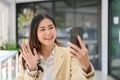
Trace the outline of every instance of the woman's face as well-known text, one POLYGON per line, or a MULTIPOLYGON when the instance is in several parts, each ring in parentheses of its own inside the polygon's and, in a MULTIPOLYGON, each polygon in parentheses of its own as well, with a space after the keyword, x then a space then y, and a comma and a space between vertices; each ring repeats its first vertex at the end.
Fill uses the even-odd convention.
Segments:
POLYGON ((56 38, 56 31, 55 26, 51 20, 46 18, 44 19, 39 23, 37 33, 38 38, 41 44, 47 46, 53 45, 56 38))

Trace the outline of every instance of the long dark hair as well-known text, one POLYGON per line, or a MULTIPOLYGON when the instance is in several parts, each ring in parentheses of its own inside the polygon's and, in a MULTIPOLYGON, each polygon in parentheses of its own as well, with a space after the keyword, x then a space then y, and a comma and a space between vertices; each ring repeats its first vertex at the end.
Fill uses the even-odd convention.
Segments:
MULTIPOLYGON (((46 18, 51 20, 53 23, 56 29, 56 25, 54 19, 53 21, 53 17, 52 19, 49 15, 43 14, 39 14, 37 15, 33 18, 31 22, 30 29, 29 39, 28 42, 29 40, 29 45, 31 50, 34 56, 33 49, 35 48, 37 51, 39 53, 41 49, 41 44, 37 36, 37 32, 38 26, 41 21, 46 18)), ((22 60, 24 69, 26 69, 26 62, 23 57, 22 60)), ((55 38, 55 44, 59 46, 62 46, 61 42, 60 44, 55 38)), ((38 65, 38 70, 39 70, 43 71, 42 67, 38 65)))

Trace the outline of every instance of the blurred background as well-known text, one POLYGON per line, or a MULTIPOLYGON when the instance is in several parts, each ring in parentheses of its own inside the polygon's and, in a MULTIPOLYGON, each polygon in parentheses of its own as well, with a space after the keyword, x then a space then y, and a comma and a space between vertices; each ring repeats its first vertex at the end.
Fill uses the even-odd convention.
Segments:
POLYGON ((18 58, 19 54, 18 50, 20 47, 21 42, 23 41, 27 42, 28 40, 29 33, 30 23, 32 19, 36 14, 43 13, 47 14, 53 17, 56 23, 57 27, 57 39, 65 46, 67 46, 67 41, 69 41, 70 35, 70 29, 73 27, 81 27, 83 30, 83 39, 88 49, 89 53, 89 58, 94 67, 96 71, 96 73, 95 80, 120 80, 120 25, 119 21, 120 15, 120 0, 0 0, 0 80, 15 80, 18 70, 18 58))

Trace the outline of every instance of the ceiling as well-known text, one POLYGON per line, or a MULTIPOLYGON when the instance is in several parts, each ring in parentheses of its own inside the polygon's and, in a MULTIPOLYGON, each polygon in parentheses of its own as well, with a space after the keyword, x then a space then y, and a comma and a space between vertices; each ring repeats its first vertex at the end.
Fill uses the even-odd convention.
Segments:
MULTIPOLYGON (((12 0, 14 1, 17 3, 31 2, 35 1, 33 2, 38 1, 64 1, 67 5, 71 5, 75 3, 76 3, 76 6, 80 7, 81 6, 85 6, 96 5, 99 0, 12 0)), ((7 0, 10 1, 11 1, 11 0, 7 0)))
POLYGON ((48 1, 46 0, 16 0, 16 3, 20 3, 29 2, 41 1, 48 1))
POLYGON ((79 7, 92 6, 96 6, 97 5, 97 1, 99 0, 65 0, 65 2, 67 5, 71 5, 76 4, 75 7, 79 7))
POLYGON ((66 4, 67 5, 70 7, 83 7, 88 6, 86 7, 91 6, 96 6, 98 2, 99 1, 101 0, 0 0, 0 1, 10 3, 23 3, 30 2, 43 1, 64 1, 66 4), (75 4, 77 5, 74 6, 70 6, 74 4, 75 4))

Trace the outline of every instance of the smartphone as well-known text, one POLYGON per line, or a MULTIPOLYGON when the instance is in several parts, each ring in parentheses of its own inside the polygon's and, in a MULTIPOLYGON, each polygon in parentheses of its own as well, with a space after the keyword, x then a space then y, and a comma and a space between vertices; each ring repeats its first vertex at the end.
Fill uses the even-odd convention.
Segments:
POLYGON ((77 38, 77 34, 78 35, 82 38, 80 39, 83 39, 83 28, 79 27, 73 27, 70 31, 70 42, 74 43, 76 45, 81 48, 81 46, 77 38))

